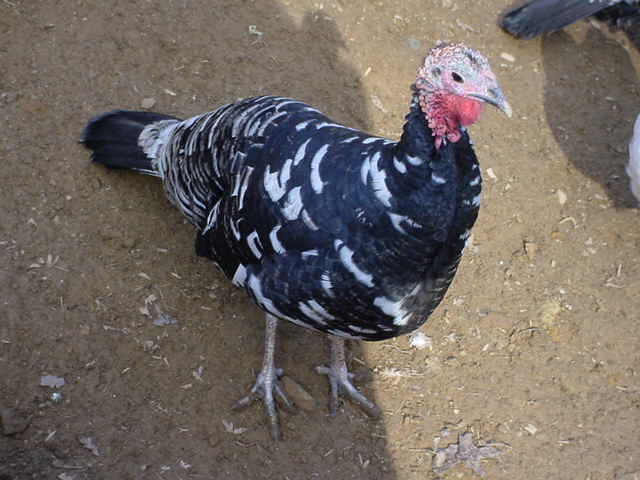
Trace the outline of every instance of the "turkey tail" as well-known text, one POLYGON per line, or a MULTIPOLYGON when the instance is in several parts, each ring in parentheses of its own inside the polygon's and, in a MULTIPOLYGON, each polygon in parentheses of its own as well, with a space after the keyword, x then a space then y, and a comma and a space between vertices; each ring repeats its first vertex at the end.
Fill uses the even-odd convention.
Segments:
POLYGON ((615 0, 605 2, 584 0, 532 0, 511 9, 506 12, 500 22, 500 26, 509 33, 519 38, 530 39, 542 33, 560 29, 580 19, 591 16, 604 9, 621 1, 615 0))
POLYGON ((115 110, 100 114, 90 120, 85 127, 82 133, 80 142, 92 151, 91 159, 112 169, 129 169, 150 175, 159 176, 158 172, 153 168, 152 157, 147 155, 139 143, 139 136, 147 125, 164 120, 179 120, 173 117, 157 113, 134 111, 115 110))

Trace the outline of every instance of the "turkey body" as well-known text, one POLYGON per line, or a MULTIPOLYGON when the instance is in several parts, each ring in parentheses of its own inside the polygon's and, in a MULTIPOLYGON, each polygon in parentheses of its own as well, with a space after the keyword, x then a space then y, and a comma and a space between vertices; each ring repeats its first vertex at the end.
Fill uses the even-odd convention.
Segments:
POLYGON ((266 314, 265 348, 262 368, 251 391, 235 405, 243 407, 262 397, 274 439, 281 438, 274 397, 289 403, 277 381, 281 373, 274 360, 277 321, 282 320, 329 334, 331 342, 330 365, 316 370, 327 375, 331 389, 330 412, 336 414, 339 395, 347 395, 374 417, 381 411, 354 387, 346 363, 344 339, 382 340, 409 332, 421 326, 442 300, 457 270, 465 244, 479 211, 481 184, 480 168, 465 127, 478 119, 483 103, 497 107, 510 117, 512 112, 485 57, 462 44, 440 44, 431 49, 418 70, 409 112, 399 141, 373 136, 338 124, 304 102, 273 96, 247 98, 183 121, 167 115, 119 110, 102 114, 89 121, 81 140, 92 152, 92 160, 111 168, 123 168, 161 177, 168 198, 196 226, 196 252, 214 261, 234 284, 243 289, 266 314))
MULTIPOLYGON (((196 252, 215 261, 234 284, 245 289, 260 307, 278 318, 330 334, 368 340, 380 340, 406 333, 420 326, 439 303, 455 274, 468 233, 477 217, 481 185, 480 171, 466 131, 461 140, 435 150, 431 133, 415 100, 410 110, 401 140, 397 142, 343 127, 302 102, 276 97, 258 97, 241 101, 184 121, 165 120, 144 131, 140 139, 152 161, 152 168, 163 178, 167 197, 197 226, 196 252)), ((93 127, 115 121, 126 112, 116 112, 97 119, 93 127)))

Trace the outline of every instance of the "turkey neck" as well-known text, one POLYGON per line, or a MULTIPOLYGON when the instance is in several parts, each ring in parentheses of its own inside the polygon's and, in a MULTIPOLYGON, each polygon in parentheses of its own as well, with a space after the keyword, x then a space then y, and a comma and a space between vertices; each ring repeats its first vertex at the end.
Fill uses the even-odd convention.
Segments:
POLYGON ((422 218, 426 226, 446 230, 446 237, 439 235, 437 240, 450 242, 454 235, 463 235, 473 226, 478 213, 482 182, 479 165, 466 130, 462 126, 459 140, 455 142, 447 141, 439 148, 435 147, 433 132, 429 127, 415 95, 403 129, 402 137, 395 147, 394 157, 401 160, 406 168, 406 172, 388 166, 387 170, 393 180, 408 193, 404 200, 406 210, 422 218))
POLYGON ((424 226, 423 230, 416 231, 416 255, 423 257, 419 294, 406 297, 403 307, 420 312, 406 327, 406 331, 410 331, 426 320, 443 298, 456 272, 467 239, 478 215, 481 189, 480 169, 467 132, 463 129, 457 142, 448 141, 437 150, 434 143, 434 136, 415 97, 406 121, 401 139, 396 146, 394 156, 405 159, 406 172, 402 173, 396 169, 389 169, 393 181, 404 185, 407 192, 404 208, 416 222, 424 226), (408 158, 419 159, 412 162, 408 158))

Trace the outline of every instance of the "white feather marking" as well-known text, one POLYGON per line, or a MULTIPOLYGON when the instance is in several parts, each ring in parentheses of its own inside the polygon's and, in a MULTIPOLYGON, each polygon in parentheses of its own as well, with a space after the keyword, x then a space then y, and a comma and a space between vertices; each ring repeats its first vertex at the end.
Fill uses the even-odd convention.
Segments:
POLYGON ((354 137, 350 137, 342 141, 341 143, 351 143, 361 137, 357 136, 352 136, 354 137))
POLYGON ((423 160, 418 157, 411 156, 409 155, 405 155, 405 156, 407 160, 411 165, 418 166, 422 164, 423 162, 423 160))
POLYGON ((229 221, 230 227, 234 236, 236 240, 240 240, 240 233, 237 226, 237 222, 238 222, 243 219, 242 218, 238 218, 237 220, 232 219, 229 221))
POLYGON ((361 168, 361 180, 362 182, 366 187, 367 183, 369 174, 371 168, 370 157, 366 157, 363 161, 361 168))
POLYGON ((401 215, 393 213, 394 212, 389 212, 387 213, 393 226, 395 230, 402 234, 406 235, 407 233, 402 227, 399 223, 406 219, 406 216, 401 215))
POLYGON ((350 339, 359 340, 363 338, 360 336, 355 335, 351 335, 345 332, 338 330, 334 329, 330 329, 326 331, 333 335, 350 339))
POLYGON ((231 194, 232 197, 237 196, 238 196, 240 188, 241 182, 241 176, 238 172, 234 176, 233 182, 234 186, 233 190, 231 194))
POLYGON ((293 159, 287 159, 284 163, 281 170, 280 171, 280 175, 279 179, 280 185, 282 188, 286 188, 286 185, 290 177, 292 162, 293 164, 293 159))
POLYGON ((376 152, 372 157, 370 174, 372 181, 372 188, 377 198, 387 207, 391 206, 390 200, 392 195, 386 184, 386 172, 379 169, 378 165, 380 157, 380 152, 376 152))
POLYGON ((481 194, 477 194, 479 195, 474 196, 471 203, 472 203, 473 206, 479 206, 480 204, 481 198, 481 194))
POLYGON ((354 325, 348 325, 348 328, 353 331, 358 333, 369 334, 374 334, 378 333, 378 331, 372 329, 359 327, 354 325))
POLYGON ((289 220, 293 220, 297 219, 303 207, 301 195, 301 187, 298 186, 290 190, 288 194, 284 205, 281 210, 284 216, 289 220))
POLYGON ((244 197, 249 185, 249 180, 253 170, 253 167, 247 167, 243 176, 242 185, 240 189, 239 204, 239 210, 242 210, 243 208, 244 197))
POLYGON ((299 302, 298 305, 299 310, 306 316, 311 319, 322 325, 327 325, 327 323, 323 317, 309 306, 303 302, 299 302))
POLYGON ((263 123, 257 133, 259 135, 257 136, 262 136, 267 127, 276 120, 288 114, 288 112, 281 112, 271 116, 268 120, 263 123))
POLYGON ((320 279, 321 286, 327 295, 331 297, 334 297, 335 295, 332 289, 333 289, 333 285, 330 279, 330 274, 327 272, 323 272, 320 279))
POLYGON ((287 100, 289 101, 285 101, 277 105, 276 110, 279 111, 280 111, 280 109, 286 105, 295 104, 301 104, 302 102, 295 100, 287 100))
POLYGON ((304 223, 308 228, 314 231, 318 231, 320 229, 319 228, 312 219, 306 209, 302 209, 301 216, 304 223))
POLYGON ((264 187, 271 200, 274 202, 278 201, 286 192, 286 188, 282 188, 278 179, 279 171, 270 172, 270 167, 268 164, 264 174, 264 187))
POLYGON ((446 179, 432 172, 431 177, 432 182, 436 184, 444 184, 446 183, 446 179))
POLYGON ((303 258, 310 256, 318 256, 319 252, 317 249, 314 249, 310 250, 302 251, 301 254, 303 258))
POLYGON ((370 144, 378 141, 382 141, 384 140, 383 138, 375 137, 368 137, 361 142, 364 144, 370 144))
POLYGON ((323 159, 327 152, 329 146, 325 144, 317 151, 313 157, 311 164, 311 185, 316 194, 322 193, 323 188, 325 184, 320 177, 320 173, 319 169, 320 163, 323 159))
POLYGON ((317 300, 312 299, 307 302, 307 303, 313 310, 328 320, 332 320, 336 318, 330 313, 321 305, 316 301, 317 300))
POLYGON ((239 264, 234 274, 232 281, 233 284, 237 286, 243 286, 246 279, 246 268, 243 264, 239 264))
POLYGON ((208 216, 205 229, 201 233, 204 234, 214 226, 217 220, 220 205, 220 201, 219 199, 211 210, 208 216))
POLYGON ((287 183, 290 177, 291 166, 293 161, 292 159, 287 159, 279 173, 276 171, 270 173, 270 167, 268 164, 264 175, 264 187, 270 198, 274 202, 279 201, 286 192, 287 183))
POLYGON ((394 318, 393 323, 398 326, 406 325, 412 314, 401 308, 402 300, 398 301, 393 301, 383 296, 379 296, 374 299, 374 305, 380 309, 384 313, 394 318))
POLYGON ((296 125, 296 131, 300 131, 307 127, 309 124, 315 121, 315 119, 311 119, 309 120, 303 121, 296 125))
POLYGON ((294 159, 294 166, 297 166, 304 157, 305 157, 306 153, 306 148, 309 143, 312 139, 310 138, 307 140, 301 145, 300 146, 296 152, 294 159))
POLYGON ((241 114, 237 116, 233 123, 232 132, 232 137, 234 138, 238 136, 245 120, 247 119, 248 115, 261 106, 261 103, 257 103, 244 110, 241 114))
POLYGON ((277 236, 277 232, 281 229, 281 224, 272 229, 269 235, 270 240, 273 250, 278 254, 283 254, 286 250, 282 244, 277 236))
POLYGON ((318 124, 317 123, 316 128, 319 129, 327 127, 332 127, 345 128, 347 128, 343 126, 338 124, 325 122, 322 122, 318 124))
POLYGON ((462 240, 466 240, 470 235, 470 230, 467 230, 459 236, 459 239, 462 240))
POLYGON ((479 184, 480 180, 480 176, 478 176, 469 182, 470 187, 471 186, 474 186, 479 184))
MULTIPOLYGON (((373 280, 372 282, 373 276, 365 272, 356 265, 353 260, 354 252, 345 245, 341 244, 338 251, 341 262, 349 272, 353 274, 356 279, 357 280, 362 283, 369 287, 373 287, 374 285, 373 280)), ((334 244, 341 241, 340 240, 336 240, 334 244)))
POLYGON ((405 164, 400 161, 395 157, 394 156, 393 162, 395 167, 397 171, 403 174, 406 173, 407 169, 405 164))
MULTIPOLYGON (((268 105, 251 116, 249 120, 245 123, 244 136, 253 136, 260 125, 260 121, 265 113, 274 108, 272 104, 268 105)), ((263 106, 265 101, 264 99, 257 104, 263 106)))
POLYGON ((308 324, 303 321, 298 319, 285 316, 286 317, 279 317, 285 319, 289 321, 290 322, 302 327, 316 330, 318 329, 313 326, 308 324))
POLYGON ((262 246, 258 235, 256 230, 247 236, 247 243, 254 256, 259 260, 262 256, 262 251, 261 253, 262 246))
POLYGON ((289 318, 282 315, 279 311, 274 305, 272 301, 263 294, 260 281, 255 275, 251 275, 249 278, 247 287, 252 293, 256 299, 256 303, 266 310, 270 313, 276 316, 281 318, 286 317, 289 321, 289 318))
POLYGON ((213 144, 213 139, 220 131, 216 128, 222 119, 227 117, 224 115, 219 114, 219 109, 212 113, 217 116, 213 124, 208 127, 209 132, 207 146, 208 144, 208 148, 211 148, 213 144))

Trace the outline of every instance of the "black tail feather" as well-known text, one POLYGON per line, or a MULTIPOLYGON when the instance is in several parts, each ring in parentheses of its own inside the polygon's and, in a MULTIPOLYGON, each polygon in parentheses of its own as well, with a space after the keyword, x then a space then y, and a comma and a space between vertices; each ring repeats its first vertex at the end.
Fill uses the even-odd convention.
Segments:
POLYGON ((582 18, 589 17, 615 3, 615 0, 609 2, 582 0, 531 0, 507 11, 500 22, 502 28, 516 37, 530 39, 542 33, 560 29, 582 18))
POLYGON ((91 159, 112 169, 130 169, 153 175, 155 174, 152 167, 151 161, 144 153, 138 144, 138 137, 146 125, 163 120, 179 120, 174 117, 166 115, 148 112, 115 110, 97 115, 89 121, 82 132, 80 142, 92 151, 91 159))

